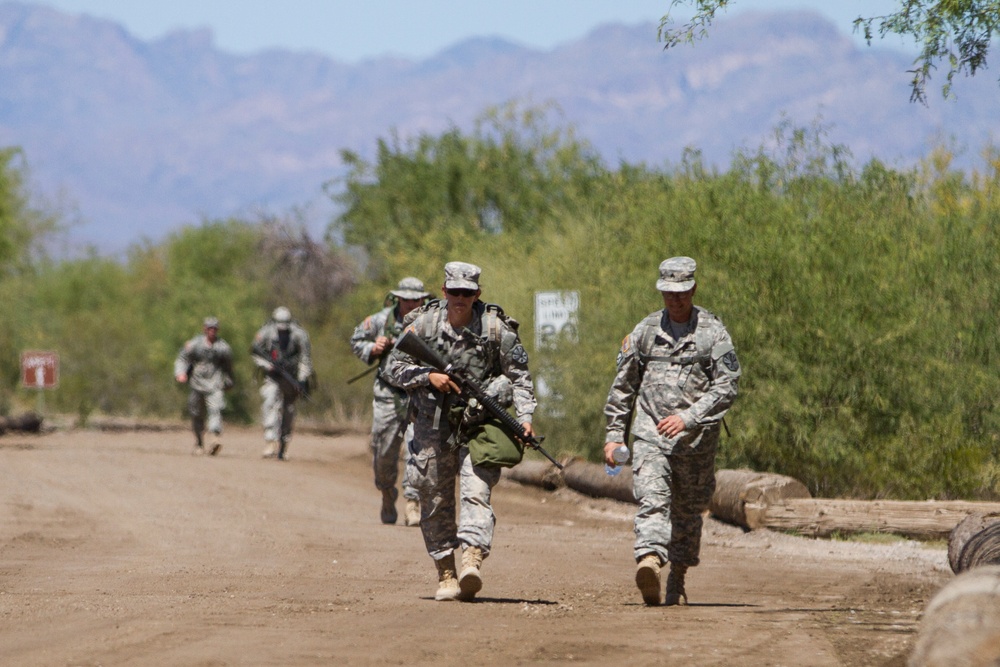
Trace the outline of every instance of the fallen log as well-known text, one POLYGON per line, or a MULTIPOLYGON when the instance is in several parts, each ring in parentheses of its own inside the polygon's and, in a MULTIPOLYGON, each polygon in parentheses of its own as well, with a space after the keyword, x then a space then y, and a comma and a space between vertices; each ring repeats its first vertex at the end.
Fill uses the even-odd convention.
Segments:
POLYGON ((613 477, 606 474, 604 464, 595 464, 580 460, 571 460, 566 463, 562 473, 566 486, 571 489, 590 496, 616 499, 623 502, 636 503, 632 488, 633 483, 631 465, 624 465, 619 473, 613 477))
POLYGON ((1000 514, 987 514, 978 512, 969 515, 956 526, 949 535, 948 554, 950 568, 957 574, 972 568, 984 565, 1000 565, 1000 514))
MULTIPOLYGON (((794 532, 813 537, 828 537, 835 534, 870 533, 889 533, 917 539, 947 539, 954 528, 971 513, 1000 514, 1000 503, 957 501, 901 501, 879 500, 872 501, 811 498, 805 485, 787 476, 743 470, 718 470, 716 474, 716 489, 708 509, 716 518, 750 530, 765 528, 794 532)), ((635 504, 631 467, 626 465, 618 476, 607 476, 602 465, 573 458, 566 462, 561 475, 566 487, 593 497, 608 498, 635 504)), ((512 480, 552 490, 561 486, 558 469, 546 462, 524 461, 507 473, 512 480)), ((976 558, 993 558, 990 548, 976 558)))
POLYGON ((1000 566, 982 566, 962 573, 946 585, 932 598, 923 615, 913 651, 908 661, 908 667, 989 667, 1000 663, 1000 566))
POLYGON ((559 469, 548 461, 524 460, 520 464, 504 470, 504 475, 510 479, 525 485, 536 486, 551 491, 566 485, 559 469))
POLYGON ((9 431, 15 431, 36 433, 40 432, 43 421, 43 418, 35 412, 28 412, 13 416, 0 417, 0 434, 9 431))
POLYGON ((767 508, 771 505, 793 498, 807 498, 812 497, 806 486, 793 478, 777 474, 756 472, 744 469, 737 470, 720 470, 716 472, 716 488, 709 506, 710 513, 719 519, 742 527, 747 530, 752 530, 762 527, 767 508))
POLYGON ((1000 513, 1000 503, 956 501, 900 501, 878 500, 874 501, 827 499, 793 499, 765 507, 761 517, 761 527, 797 532, 812 537, 827 537, 836 533, 890 533, 918 539, 946 539, 958 523, 971 513, 1000 513))

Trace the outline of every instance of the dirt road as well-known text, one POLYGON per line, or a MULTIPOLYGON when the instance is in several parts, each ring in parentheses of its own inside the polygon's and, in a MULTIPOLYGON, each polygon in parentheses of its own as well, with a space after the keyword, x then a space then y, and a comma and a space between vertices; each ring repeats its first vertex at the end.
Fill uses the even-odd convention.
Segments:
POLYGON ((765 532, 749 533, 709 520, 700 565, 689 573, 690 607, 645 608, 633 584, 631 506, 581 497, 569 491, 551 493, 503 480, 493 494, 499 521, 492 555, 484 565, 484 590, 476 603, 435 603, 436 575, 417 529, 378 523, 379 497, 371 481, 366 438, 295 435, 287 463, 258 458, 262 443, 258 429, 229 429, 219 458, 192 457, 186 431, 115 433, 68 431, 37 436, 10 434, 0 438, 0 664, 7 666, 226 665, 720 665, 763 666, 904 665, 925 603, 951 577, 943 545, 932 550, 906 541, 889 546, 810 540, 765 532))

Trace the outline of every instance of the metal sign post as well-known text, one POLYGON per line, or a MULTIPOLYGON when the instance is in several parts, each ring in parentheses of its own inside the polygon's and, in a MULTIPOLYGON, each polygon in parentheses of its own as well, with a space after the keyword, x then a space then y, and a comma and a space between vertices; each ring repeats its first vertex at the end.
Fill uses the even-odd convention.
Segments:
MULTIPOLYGON (((562 341, 574 343, 578 341, 578 325, 577 312, 579 308, 579 293, 575 291, 537 291, 535 295, 535 350, 552 350, 562 341)), ((552 390, 546 382, 543 370, 534 374, 537 395, 542 401, 546 413, 553 417, 563 417, 561 407, 562 397, 552 390)))
POLYGON ((535 341, 536 349, 554 345, 561 339, 573 342, 577 342, 577 313, 579 306, 579 293, 575 291, 540 291, 535 293, 535 341))
POLYGON ((52 351, 24 351, 21 355, 21 383, 24 388, 38 389, 37 410, 39 415, 44 415, 44 390, 57 388, 59 379, 59 354, 52 351))

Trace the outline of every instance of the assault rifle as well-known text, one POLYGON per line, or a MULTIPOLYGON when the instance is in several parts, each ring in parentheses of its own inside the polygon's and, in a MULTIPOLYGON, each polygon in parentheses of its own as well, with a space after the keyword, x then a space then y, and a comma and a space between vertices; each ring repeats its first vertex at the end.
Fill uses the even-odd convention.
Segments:
POLYGON ((300 396, 308 401, 308 391, 305 383, 300 382, 285 369, 281 366, 257 355, 251 355, 255 364, 263 370, 277 382, 282 389, 283 393, 291 395, 296 398, 300 396))
POLYGON ((411 332, 406 332, 397 341, 395 347, 401 351, 445 374, 461 388, 462 392, 483 406, 489 414, 497 420, 506 435, 538 451, 559 469, 564 469, 562 465, 540 446, 545 436, 529 436, 519 422, 497 402, 496 398, 487 394, 484 388, 462 368, 457 368, 449 363, 421 339, 411 332))
POLYGON ((347 380, 346 384, 351 384, 374 372, 379 368, 377 364, 370 367, 361 373, 356 375, 351 378, 347 380))
MULTIPOLYGON (((346 384, 351 384, 360 379, 374 372, 379 368, 379 364, 377 362, 366 370, 354 376, 347 380, 346 384)), ((389 354, 395 344, 395 339, 390 339, 380 356, 383 357, 389 354)))

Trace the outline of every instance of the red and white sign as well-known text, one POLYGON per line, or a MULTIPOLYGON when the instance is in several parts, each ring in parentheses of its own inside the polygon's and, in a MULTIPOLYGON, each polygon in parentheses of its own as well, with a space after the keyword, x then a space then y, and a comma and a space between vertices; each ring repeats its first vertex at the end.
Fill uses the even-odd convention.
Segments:
POLYGON ((38 389, 51 389, 57 387, 59 372, 59 358, 58 353, 49 351, 26 351, 21 353, 21 382, 24 387, 38 389))

